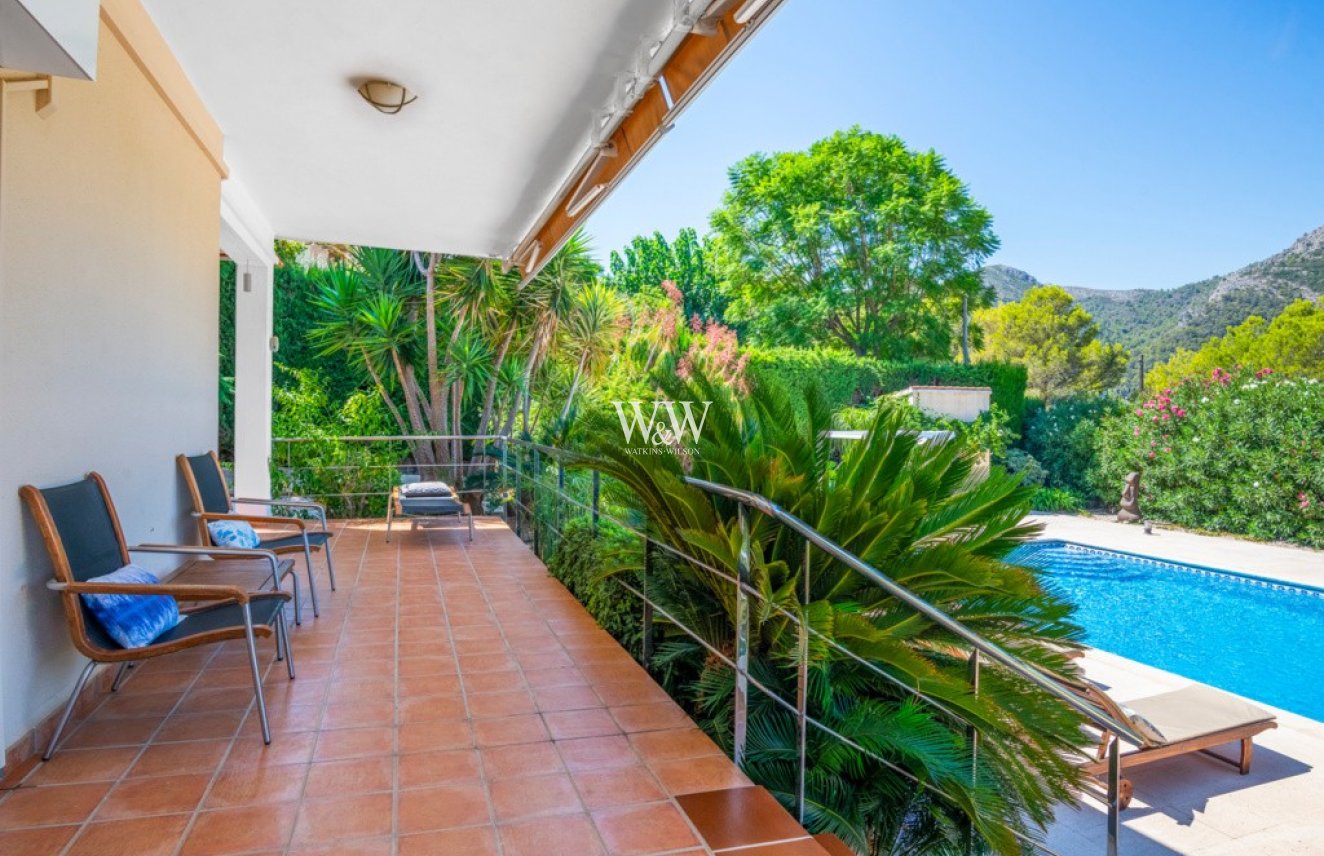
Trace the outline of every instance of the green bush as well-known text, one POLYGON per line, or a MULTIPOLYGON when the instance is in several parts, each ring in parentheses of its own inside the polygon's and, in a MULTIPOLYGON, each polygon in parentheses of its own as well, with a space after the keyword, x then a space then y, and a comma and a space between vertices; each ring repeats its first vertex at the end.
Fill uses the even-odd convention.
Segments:
POLYGON ((1324 382, 1314 379, 1290 379, 1247 370, 1232 374, 1216 368, 1208 379, 1184 381, 1137 406, 1105 418, 1096 435, 1096 464, 1091 478, 1097 491, 1106 495, 1118 492, 1128 471, 1142 472, 1140 504, 1144 515, 1194 528, 1248 535, 1255 538, 1293 541, 1324 548, 1324 382))
POLYGON ((599 625, 629 650, 638 652, 642 638, 643 611, 641 602, 615 579, 603 577, 604 568, 636 567, 642 563, 642 548, 638 538, 610 521, 601 520, 596 538, 589 518, 580 516, 565 523, 547 565, 552 576, 562 583, 588 611, 599 625))
POLYGON ((1091 485, 1089 473, 1095 468, 1095 438, 1100 422, 1106 417, 1126 410, 1126 403, 1119 399, 1105 396, 1087 395, 1064 398, 1049 409, 1033 406, 1027 408, 1027 418, 1022 446, 1026 452, 1039 462, 1046 474, 1044 485, 1069 491, 1081 498, 1099 503, 1115 500, 1120 491, 1120 483, 1111 486, 1101 495, 1096 495, 1091 485))
POLYGON ((795 401, 803 401, 810 389, 822 396, 831 410, 868 403, 883 394, 898 391, 914 385, 987 386, 992 389, 992 401, 1009 416, 1008 429, 1019 435, 1025 403, 1026 372, 1022 366, 992 362, 966 364, 922 361, 890 362, 859 356, 844 350, 781 348, 750 348, 747 374, 757 384, 769 384, 781 388, 795 401))
POLYGON ((1008 472, 1021 476, 1022 484, 1040 487, 1044 485, 1046 477, 1046 472, 1042 466, 1033 456, 1021 449, 1011 449, 1005 455, 1005 466, 1008 472))
POLYGON ((1069 490, 1047 487, 1042 487, 1037 490, 1032 499, 1032 509, 1041 512, 1079 512, 1084 509, 1085 503, 1079 495, 1069 490))
POLYGON ((326 504, 330 517, 359 518, 384 516, 390 488, 399 481, 398 465, 408 459, 408 448, 402 443, 366 443, 344 442, 337 437, 383 435, 394 433, 384 406, 373 392, 356 392, 338 406, 332 403, 324 376, 315 370, 278 367, 282 382, 273 388, 273 436, 305 439, 301 442, 281 445, 272 460, 272 485, 276 495, 309 497, 326 504))

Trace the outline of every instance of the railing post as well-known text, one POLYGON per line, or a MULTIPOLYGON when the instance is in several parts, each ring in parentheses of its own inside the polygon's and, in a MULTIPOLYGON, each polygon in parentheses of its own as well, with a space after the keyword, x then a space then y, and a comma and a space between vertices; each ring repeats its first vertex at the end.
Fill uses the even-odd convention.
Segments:
POLYGON ((733 751, 735 764, 740 768, 744 765, 746 749, 748 706, 748 682, 750 606, 746 586, 750 585, 752 557, 748 511, 742 502, 737 506, 740 537, 736 599, 736 634, 735 663, 736 667, 734 705, 733 751))
POLYGON ((533 551, 538 558, 542 559, 540 534, 541 526, 537 501, 537 490, 541 474, 541 458, 539 450, 535 448, 532 453, 533 463, 531 478, 531 491, 530 508, 532 516, 533 534, 533 551))
POLYGON ((600 473, 596 468, 592 472, 591 514, 592 530, 592 535, 596 538, 598 534, 600 513, 600 473))
POLYGON ((1120 739, 1114 734, 1109 747, 1107 795, 1108 808, 1106 856, 1119 856, 1121 786, 1120 739))
MULTIPOLYGON (((968 725, 966 729, 971 755, 971 769, 970 773, 972 788, 977 786, 978 776, 979 733, 973 725, 968 725)), ((978 697, 980 686, 980 680, 981 660, 978 648, 971 650, 968 659, 968 680, 973 694, 978 697)), ((967 854, 975 854, 975 832, 973 823, 971 819, 967 819, 965 834, 965 849, 967 854)))
POLYGON ((812 545, 806 540, 804 547, 804 553, 802 573, 802 585, 803 591, 801 617, 799 624, 799 660, 797 678, 798 771, 797 792, 797 813, 799 822, 803 825, 805 820, 807 752, 807 728, 808 716, 807 707, 809 647, 809 631, 805 609, 810 601, 810 574, 812 545))
POLYGON ((653 564, 653 545, 647 534, 647 526, 645 522, 644 561, 642 588, 644 596, 642 616, 641 661, 646 670, 650 667, 653 650, 653 630, 654 616, 649 591, 649 580, 652 574, 653 564))
POLYGON ((563 518, 565 501, 565 471, 562 459, 558 456, 557 463, 557 493, 555 500, 556 542, 558 544, 565 527, 565 522, 563 518))
POLYGON ((523 503, 522 484, 522 457, 518 448, 515 452, 515 461, 513 478, 514 486, 513 496, 515 512, 515 532, 522 542, 523 503))

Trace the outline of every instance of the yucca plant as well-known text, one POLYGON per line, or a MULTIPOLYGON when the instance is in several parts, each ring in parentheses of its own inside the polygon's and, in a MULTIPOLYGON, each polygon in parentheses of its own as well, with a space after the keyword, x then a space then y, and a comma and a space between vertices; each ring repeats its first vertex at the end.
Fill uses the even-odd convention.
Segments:
MULTIPOLYGON (((974 455, 959 443, 922 445, 891 407, 881 406, 864 439, 851 443, 837 462, 826 436, 833 414, 815 397, 799 409, 780 391, 765 389, 738 398, 726 387, 697 374, 688 382, 659 379, 660 398, 712 403, 699 439, 675 454, 630 454, 614 412, 588 415, 580 427, 579 465, 603 468, 659 541, 695 559, 655 562, 649 596, 728 658, 734 650, 735 586, 702 564, 734 578, 742 543, 736 504, 686 484, 689 475, 762 494, 909 590, 1018 656, 1062 673, 1074 672, 1063 652, 1081 637, 1068 604, 1044 589, 1032 570, 1003 561, 1008 552, 1037 532, 1023 522, 1033 492, 998 469, 982 482, 970 478, 974 455)), ((804 539, 756 511, 747 511, 752 543, 751 582, 761 595, 752 602, 751 675, 791 703, 801 653, 795 616, 813 629, 808 650, 809 715, 833 731, 809 728, 806 821, 812 829, 834 831, 860 853, 964 852, 967 845, 1000 853, 1020 852, 1016 833, 1032 835, 1050 820, 1054 803, 1071 799, 1080 777, 1065 755, 1082 745, 1081 718, 1061 701, 992 665, 984 665, 978 694, 970 689, 967 645, 822 551, 810 550, 807 598, 804 539), (967 729, 972 725, 980 735, 976 753, 967 729)), ((699 722, 730 748, 733 671, 718 657, 667 622, 659 622, 663 640, 655 661, 699 722)), ((797 729, 793 713, 752 689, 746 770, 790 808, 795 805, 798 779, 797 729)), ((603 573, 638 572, 638 562, 619 561, 603 573)))

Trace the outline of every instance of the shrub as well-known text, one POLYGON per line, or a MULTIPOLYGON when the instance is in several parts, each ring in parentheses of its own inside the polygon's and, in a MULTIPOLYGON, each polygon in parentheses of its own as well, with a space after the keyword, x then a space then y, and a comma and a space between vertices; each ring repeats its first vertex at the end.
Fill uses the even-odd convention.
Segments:
POLYGON ((1085 503, 1079 495, 1069 490, 1057 488, 1042 487, 1037 490, 1032 499, 1032 509, 1041 512, 1066 512, 1075 513, 1083 510, 1085 503))
POLYGON ((631 651, 638 651, 642 637, 642 603, 614 579, 603 577, 604 567, 638 566, 642 561, 642 549, 637 538, 608 520, 600 520, 598 536, 593 535, 591 520, 581 516, 566 523, 547 564, 550 573, 568 589, 593 617, 598 624, 631 651))
POLYGON ((1044 485, 1046 477, 1046 471, 1033 456, 1021 449, 1011 449, 1005 455, 1005 467, 1009 473, 1020 475, 1022 484, 1040 487, 1044 485))
POLYGON ((351 395, 338 407, 331 402, 325 379, 318 371, 278 366, 284 381, 274 387, 273 436, 301 439, 305 441, 287 445, 272 459, 272 486, 277 495, 310 497, 325 503, 330 517, 384 517, 390 488, 398 481, 397 465, 408 458, 407 447, 401 443, 369 444, 339 441, 337 437, 383 435, 395 433, 384 407, 376 394, 361 391, 351 395))
POLYGON ((1146 515, 1196 528, 1248 535, 1256 538, 1289 540, 1324 548, 1324 382, 1313 379, 1289 379, 1262 372, 1213 370, 1207 379, 1185 381, 1122 413, 1105 418, 1096 435, 1096 462, 1092 477, 1095 489, 1106 495, 1118 492, 1127 471, 1141 470, 1141 506, 1146 515))
POLYGON ((1082 499, 1103 502, 1114 501, 1121 485, 1109 486, 1102 496, 1096 496, 1088 476, 1094 467, 1095 451, 1095 436, 1102 418, 1126 410, 1126 403, 1114 397, 1088 395, 1064 398, 1050 408, 1034 407, 1028 409, 1023 448, 1039 462, 1046 474, 1045 486, 1071 491, 1082 499))
MULTIPOLYGON (((664 378, 661 392, 670 399, 712 401, 705 429, 684 455, 636 455, 622 445, 615 418, 603 415, 587 426, 585 452, 612 482, 625 487, 662 542, 695 558, 651 579, 650 594, 672 619, 659 623, 658 661, 687 664, 693 677, 678 694, 698 723, 726 747, 731 747, 733 672, 715 652, 733 652, 736 606, 729 580, 741 567, 749 573, 753 629, 749 643, 750 670, 761 686, 785 698, 794 697, 798 635, 784 616, 796 614, 841 648, 813 642, 809 663, 809 715, 868 750, 862 753, 815 728, 809 732, 806 815, 808 829, 834 831, 859 852, 963 852, 967 828, 980 852, 1021 853, 1012 831, 1041 827, 1080 782, 1080 772, 1064 755, 1082 744, 1079 716, 1060 701, 995 669, 985 669, 978 695, 969 693, 968 663, 951 633, 914 615, 908 606, 819 551, 811 551, 805 577, 804 541, 757 513, 743 519, 733 504, 685 482, 686 474, 762 494, 966 625, 1051 670, 1076 672, 1061 650, 1079 638, 1069 603, 1041 585, 1035 571, 1003 561, 1008 552, 1038 531, 1022 523, 1033 491, 995 467, 985 480, 969 479, 978 459, 963 443, 918 444, 906 429, 906 416, 896 407, 879 407, 864 439, 849 444, 838 463, 816 439, 834 416, 819 396, 800 401, 808 418, 798 423, 791 401, 779 394, 740 396, 698 374, 686 383, 664 378), (945 713, 957 708, 985 725, 976 758, 963 724, 945 713), (750 538, 749 551, 742 549, 742 518, 750 538), (900 678, 899 685, 879 678, 877 669, 900 678), (896 770, 919 781, 913 788, 896 770), (669 621, 691 628, 694 638, 669 621)), ((758 691, 750 696, 746 773, 786 801, 797 781, 795 719, 758 691)))

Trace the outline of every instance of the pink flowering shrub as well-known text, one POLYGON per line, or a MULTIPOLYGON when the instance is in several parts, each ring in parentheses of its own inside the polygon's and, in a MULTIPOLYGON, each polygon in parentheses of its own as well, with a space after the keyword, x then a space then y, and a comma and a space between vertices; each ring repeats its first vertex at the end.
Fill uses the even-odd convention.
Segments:
POLYGON ((1097 493, 1115 504, 1127 471, 1142 471, 1141 507, 1147 516, 1196 528, 1248 535, 1262 539, 1289 540, 1324 548, 1324 382, 1317 379, 1284 377, 1267 370, 1215 368, 1207 378, 1185 380, 1176 386, 1155 391, 1149 399, 1105 418, 1095 436, 1095 466, 1090 478, 1097 493))

